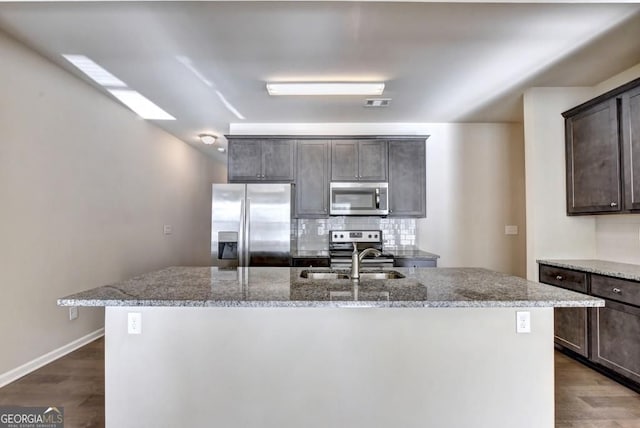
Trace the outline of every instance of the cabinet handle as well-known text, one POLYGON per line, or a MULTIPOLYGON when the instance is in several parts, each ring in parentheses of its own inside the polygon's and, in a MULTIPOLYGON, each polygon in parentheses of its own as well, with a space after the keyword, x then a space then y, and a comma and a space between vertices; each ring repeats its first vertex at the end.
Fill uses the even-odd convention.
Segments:
POLYGON ((612 207, 617 207, 617 203, 615 202, 611 202, 610 205, 612 207))
POLYGON ((391 208, 389 211, 390 213, 394 211, 392 210, 391 208))
POLYGON ((617 294, 621 294, 622 290, 618 288, 613 288, 612 291, 617 294))
POLYGON ((257 174, 256 177, 259 178, 262 176, 259 174, 257 174))
POLYGON ((557 274, 556 279, 560 281, 563 280, 563 276, 562 275, 558 275, 557 274))

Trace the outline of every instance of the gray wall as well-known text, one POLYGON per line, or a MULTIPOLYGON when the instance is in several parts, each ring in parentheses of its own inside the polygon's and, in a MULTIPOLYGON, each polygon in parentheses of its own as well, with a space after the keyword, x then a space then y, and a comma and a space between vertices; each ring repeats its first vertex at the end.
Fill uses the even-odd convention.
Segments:
POLYGON ((106 427, 128 428, 143 425, 158 427, 244 427, 318 428, 335 427, 366 428, 412 427, 465 428, 552 428, 554 424, 553 308, 531 308, 532 334, 515 334, 516 308, 353 309, 349 308, 138 308, 111 307, 107 309, 106 386, 106 427), (142 312, 142 335, 128 335, 126 326, 128 311, 142 312))
POLYGON ((190 146, 140 119, 132 112, 0 32, 0 113, 0 287, 2 291, 0 302, 0 384, 3 374, 102 327, 103 310, 81 308, 79 320, 68 321, 68 309, 56 307, 56 299, 71 293, 127 278, 140 273, 175 264, 209 265, 210 203, 210 182, 225 179, 226 171, 190 146), (163 235, 163 224, 173 225, 173 235, 163 235))

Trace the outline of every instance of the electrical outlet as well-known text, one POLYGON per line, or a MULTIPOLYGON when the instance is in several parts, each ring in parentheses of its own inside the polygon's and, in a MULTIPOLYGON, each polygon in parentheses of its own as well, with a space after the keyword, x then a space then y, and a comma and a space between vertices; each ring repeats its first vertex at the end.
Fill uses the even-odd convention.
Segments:
POLYGON ((79 315, 78 311, 78 307, 72 306, 70 307, 69 308, 69 320, 73 320, 77 319, 79 315))
POLYGON ((172 233, 172 226, 170 225, 164 225, 163 228, 163 233, 166 235, 171 235, 172 233))
POLYGON ((516 333, 531 333, 531 321, 530 312, 526 311, 520 311, 516 313, 516 333))
POLYGON ((142 332, 142 326, 141 313, 128 313, 128 334, 141 334, 142 332))

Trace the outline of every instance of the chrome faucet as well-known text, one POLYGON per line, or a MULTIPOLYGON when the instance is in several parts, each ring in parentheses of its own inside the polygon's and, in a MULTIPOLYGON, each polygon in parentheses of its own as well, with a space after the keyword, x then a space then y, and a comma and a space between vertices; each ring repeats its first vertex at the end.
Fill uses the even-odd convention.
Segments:
POLYGON ((383 254, 382 252, 374 248, 367 248, 358 254, 357 243, 353 241, 353 247, 354 247, 352 255, 352 266, 351 279, 359 279, 360 275, 360 265, 362 260, 367 254, 372 253, 377 257, 383 254))

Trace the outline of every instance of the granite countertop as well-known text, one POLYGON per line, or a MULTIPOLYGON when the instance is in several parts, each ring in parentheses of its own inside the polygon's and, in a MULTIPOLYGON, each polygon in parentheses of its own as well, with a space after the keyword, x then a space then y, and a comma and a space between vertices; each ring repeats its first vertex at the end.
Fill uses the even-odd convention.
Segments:
POLYGON ((591 273, 636 281, 640 281, 640 265, 622 263, 600 260, 579 259, 573 260, 552 260, 542 259, 536 261, 540 264, 576 270, 591 273))
MULTIPOLYGON (((367 278, 355 283, 349 279, 335 280, 314 280, 301 278, 302 268, 255 267, 227 270, 209 267, 172 267, 149 273, 118 283, 100 287, 58 299, 59 306, 164 306, 217 307, 470 307, 587 307, 604 306, 603 300, 555 287, 479 268, 393 268, 407 277, 400 279, 375 280, 367 278)), ((313 269, 326 272, 330 269, 313 269)))

